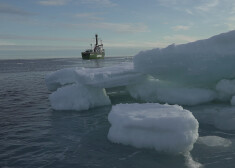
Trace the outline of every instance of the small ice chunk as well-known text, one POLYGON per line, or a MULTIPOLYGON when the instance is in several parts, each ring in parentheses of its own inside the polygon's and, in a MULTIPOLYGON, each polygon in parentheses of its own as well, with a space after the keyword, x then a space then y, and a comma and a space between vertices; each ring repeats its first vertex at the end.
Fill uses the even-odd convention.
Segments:
POLYGON ((58 89, 49 96, 49 100, 50 100, 52 108, 56 110, 86 110, 90 108, 100 106, 112 104, 111 103, 109 98, 106 94, 105 90, 100 88, 95 88, 86 86, 79 84, 75 84, 71 85, 68 85, 58 89))
POLYGON ((108 139, 113 142, 117 143, 121 143, 126 145, 130 145, 139 148, 153 148, 159 151, 162 151, 176 153, 181 153, 186 152, 191 150, 198 137, 198 123, 190 111, 184 110, 181 106, 175 105, 163 105, 156 103, 148 103, 144 104, 120 104, 113 106, 111 111, 108 117, 108 119, 111 124, 108 135, 108 139))
POLYGON ((202 144, 212 147, 222 146, 223 147, 228 147, 233 143, 229 140, 221 137, 215 136, 205 136, 203 137, 199 137, 197 142, 201 144, 202 144))

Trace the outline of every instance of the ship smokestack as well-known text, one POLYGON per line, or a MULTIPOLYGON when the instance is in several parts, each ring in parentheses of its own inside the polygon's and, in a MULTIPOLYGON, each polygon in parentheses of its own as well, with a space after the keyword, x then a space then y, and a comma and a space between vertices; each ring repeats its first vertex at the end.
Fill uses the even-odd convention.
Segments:
POLYGON ((96 47, 98 44, 98 36, 99 35, 95 34, 96 40, 96 47))

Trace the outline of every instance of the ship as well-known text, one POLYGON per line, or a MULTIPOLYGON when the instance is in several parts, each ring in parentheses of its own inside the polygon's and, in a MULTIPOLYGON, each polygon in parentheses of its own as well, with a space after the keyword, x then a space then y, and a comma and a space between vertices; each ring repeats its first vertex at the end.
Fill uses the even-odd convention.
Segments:
POLYGON ((93 49, 92 48, 92 43, 91 45, 91 49, 87 49, 83 52, 80 54, 82 54, 82 58, 85 59, 99 59, 104 58, 105 54, 105 51, 103 47, 102 40, 100 45, 99 46, 98 41, 98 35, 96 34, 95 33, 96 43, 93 49))

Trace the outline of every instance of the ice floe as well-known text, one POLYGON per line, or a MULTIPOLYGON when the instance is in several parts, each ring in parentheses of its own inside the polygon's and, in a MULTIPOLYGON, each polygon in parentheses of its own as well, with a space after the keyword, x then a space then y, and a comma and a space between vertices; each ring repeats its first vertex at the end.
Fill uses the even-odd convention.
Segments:
POLYGON ((58 89, 49 96, 49 99, 51 103, 52 108, 56 110, 86 110, 91 108, 105 105, 109 105, 111 103, 104 89, 100 88, 95 88, 78 84, 71 84, 73 85, 68 85, 58 89))
POLYGON ((130 145, 139 148, 152 148, 160 151, 176 153, 183 153, 191 150, 198 137, 198 123, 190 111, 184 110, 181 106, 175 105, 163 105, 156 103, 148 103, 144 104, 120 104, 113 106, 108 118, 111 125, 108 135, 108 139, 113 142, 117 143, 121 143, 126 145, 130 145))
POLYGON ((90 86, 102 88, 110 88, 118 86, 124 86, 140 82, 144 75, 133 70, 133 63, 123 63, 121 64, 107 67, 99 68, 68 68, 59 70, 47 75, 46 78, 46 84, 49 90, 54 91, 58 88, 62 87, 66 85, 77 83, 90 86))

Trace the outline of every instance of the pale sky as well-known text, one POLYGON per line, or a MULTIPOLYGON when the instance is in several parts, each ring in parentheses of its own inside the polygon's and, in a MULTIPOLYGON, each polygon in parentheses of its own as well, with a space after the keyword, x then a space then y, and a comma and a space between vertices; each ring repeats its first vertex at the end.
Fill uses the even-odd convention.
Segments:
POLYGON ((107 56, 127 56, 137 54, 139 51, 158 47, 162 48, 173 43, 178 44, 186 43, 201 39, 205 39, 217 34, 230 31, 235 29, 235 0, 0 0, 0 58, 22 58, 25 52, 28 57, 37 58, 44 54, 50 57, 62 56, 67 57, 80 55, 80 51, 90 47, 90 43, 94 43, 94 36, 97 32, 105 47, 107 56), (34 54, 38 52, 43 52, 45 53, 34 54))

